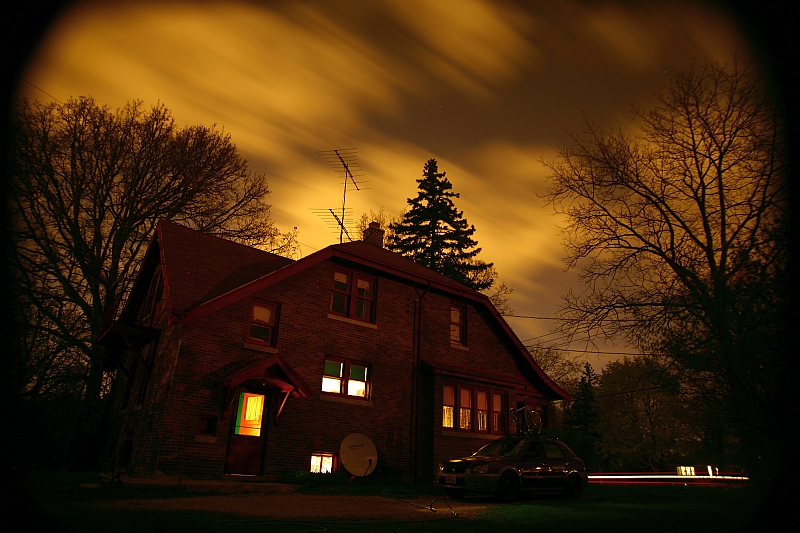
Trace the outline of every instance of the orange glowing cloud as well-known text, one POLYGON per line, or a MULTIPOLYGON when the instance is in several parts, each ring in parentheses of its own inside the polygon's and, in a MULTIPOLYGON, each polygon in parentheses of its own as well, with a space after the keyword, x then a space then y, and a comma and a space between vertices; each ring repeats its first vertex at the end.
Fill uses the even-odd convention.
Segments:
MULTIPOLYGON (((503 280, 516 289, 510 302, 519 314, 553 316, 560 294, 575 286, 575 274, 562 272, 558 221, 536 196, 545 189, 547 172, 540 159, 554 159, 557 147, 569 142, 567 130, 579 130, 583 113, 599 124, 630 127, 629 105, 635 101, 644 103, 669 76, 697 55, 721 59, 734 48, 746 52, 748 46, 731 20, 711 6, 694 3, 565 2, 549 3, 478 0, 234 2, 229 1, 123 2, 80 2, 67 9, 45 37, 20 82, 20 95, 39 100, 85 95, 116 108, 133 99, 167 104, 180 124, 216 124, 228 131, 255 171, 269 175, 273 216, 281 228, 299 227, 304 254, 338 240, 311 209, 341 206, 342 185, 316 151, 355 146, 368 183, 363 191, 347 195, 347 204, 355 215, 382 207, 398 214, 413 195, 425 161, 434 156, 462 196, 456 204, 474 226, 486 260, 493 261, 503 280)), ((548 332, 550 321, 509 320, 522 339, 548 332)))

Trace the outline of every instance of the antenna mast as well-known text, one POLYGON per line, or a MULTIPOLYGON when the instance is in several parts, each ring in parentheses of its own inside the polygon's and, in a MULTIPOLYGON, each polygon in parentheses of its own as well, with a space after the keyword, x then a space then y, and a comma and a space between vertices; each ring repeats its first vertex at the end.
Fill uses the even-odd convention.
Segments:
POLYGON ((333 167, 335 173, 342 173, 343 177, 343 192, 341 212, 341 218, 331 209, 327 209, 334 218, 339 228, 339 235, 340 243, 343 243, 345 234, 350 241, 353 241, 345 225, 347 211, 346 204, 348 181, 355 187, 357 191, 362 190, 359 185, 355 178, 365 175, 362 173, 353 175, 353 171, 362 172, 357 159, 356 152, 357 148, 339 149, 327 151, 322 151, 316 152, 322 157, 333 167))

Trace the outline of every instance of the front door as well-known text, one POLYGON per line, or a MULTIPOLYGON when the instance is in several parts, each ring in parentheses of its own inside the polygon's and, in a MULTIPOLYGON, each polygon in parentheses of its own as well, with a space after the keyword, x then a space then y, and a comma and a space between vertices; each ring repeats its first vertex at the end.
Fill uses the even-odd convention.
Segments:
POLYGON ((225 474, 258 475, 262 474, 262 463, 264 439, 264 433, 267 425, 263 424, 266 404, 266 395, 240 391, 232 431, 230 437, 225 470, 225 474))

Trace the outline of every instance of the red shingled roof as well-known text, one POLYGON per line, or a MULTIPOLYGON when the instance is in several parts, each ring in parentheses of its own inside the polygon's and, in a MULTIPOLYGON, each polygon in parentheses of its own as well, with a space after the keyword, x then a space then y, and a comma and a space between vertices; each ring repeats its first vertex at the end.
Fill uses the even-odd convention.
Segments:
POLYGON ((191 309, 213 298, 250 282, 293 262, 293 260, 188 228, 162 219, 159 223, 157 230, 162 252, 171 311, 181 311, 191 309))
POLYGON ((157 229, 166 277, 165 290, 168 295, 173 320, 179 322, 191 322, 288 278, 316 264, 330 259, 348 261, 437 290, 465 298, 485 307, 531 367, 544 387, 549 389, 558 397, 569 399, 570 395, 553 382, 538 366, 522 343, 484 294, 473 290, 395 253, 361 241, 333 245, 295 261, 194 230, 166 221, 161 221, 157 229))

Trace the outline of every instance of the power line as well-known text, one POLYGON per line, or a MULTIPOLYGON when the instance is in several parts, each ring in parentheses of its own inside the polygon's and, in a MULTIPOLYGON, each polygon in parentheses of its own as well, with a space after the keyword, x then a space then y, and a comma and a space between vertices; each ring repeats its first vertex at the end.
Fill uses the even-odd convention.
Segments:
POLYGON ((28 81, 23 78, 19 78, 26 83, 27 83, 38 90, 54 99, 60 103, 64 104, 63 103, 62 101, 39 87, 28 81))

